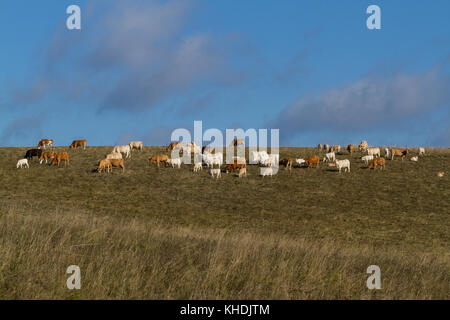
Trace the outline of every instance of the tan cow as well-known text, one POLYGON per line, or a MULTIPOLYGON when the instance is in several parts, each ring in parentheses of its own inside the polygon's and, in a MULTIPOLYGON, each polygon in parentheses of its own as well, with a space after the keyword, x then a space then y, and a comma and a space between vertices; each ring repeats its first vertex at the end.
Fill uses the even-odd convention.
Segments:
POLYGON ((308 157, 305 161, 308 166, 308 168, 312 168, 312 165, 315 164, 316 164, 315 168, 319 168, 319 161, 320 161, 318 156, 312 156, 308 157))
POLYGON ((157 156, 150 157, 149 160, 149 164, 154 163, 156 163, 158 168, 160 167, 160 163, 165 163, 166 166, 168 163, 169 157, 166 155, 155 155, 157 156))
POLYGON ((366 151, 366 150, 368 146, 367 142, 364 140, 360 143, 359 148, 359 150, 362 151, 366 151))
POLYGON ((391 159, 392 161, 394 158, 394 156, 401 156, 402 162, 406 155, 408 154, 409 150, 408 148, 404 149, 392 148, 391 151, 392 156, 391 159))
POLYGON ((44 159, 46 164, 47 164, 47 160, 52 159, 50 158, 55 158, 56 154, 56 152, 54 151, 46 151, 42 153, 39 159, 40 161, 40 163, 41 165, 44 159))
POLYGON ((129 145, 131 150, 136 149, 142 151, 143 149, 143 142, 141 141, 131 141, 133 142, 129 142, 128 145, 129 145))
POLYGON ((333 145, 329 150, 329 152, 340 152, 341 146, 339 145, 333 145))
POLYGON ((83 147, 84 151, 86 148, 87 140, 85 139, 81 140, 74 140, 70 146, 70 149, 81 147, 83 147))
POLYGON ((124 160, 122 159, 109 159, 106 161, 109 161, 112 167, 118 167, 122 168, 122 172, 124 172, 125 168, 124 164, 124 160))
POLYGON ((318 144, 317 149, 318 147, 318 151, 322 151, 323 147, 322 144, 318 144))
POLYGON ((377 165, 381 166, 382 169, 385 169, 385 159, 380 157, 378 158, 374 158, 370 163, 368 169, 374 168, 374 170, 376 169, 377 165))
POLYGON ((329 144, 324 144, 323 149, 325 152, 329 152, 329 144))
POLYGON ((176 148, 182 148, 184 146, 184 142, 173 142, 167 147, 167 151, 169 152, 176 148))
POLYGON ((230 145, 230 146, 234 146, 243 145, 245 148, 245 139, 240 139, 234 138, 230 145))
POLYGON ((106 156, 106 160, 113 159, 123 159, 122 154, 120 153, 111 153, 106 156))
POLYGON ((347 151, 351 154, 352 154, 354 150, 354 146, 351 144, 350 143, 347 147, 347 151))
POLYGON ((59 152, 61 153, 57 153, 55 157, 53 159, 50 165, 55 165, 57 164, 58 166, 58 168, 62 160, 63 162, 64 160, 65 166, 69 164, 69 156, 67 152, 59 152))
POLYGON ((279 163, 280 165, 284 165, 285 166, 285 170, 288 169, 291 171, 293 162, 293 159, 289 157, 287 158, 282 159, 279 163))
POLYGON ((100 160, 97 171, 100 173, 104 170, 108 171, 106 172, 111 172, 112 170, 112 165, 110 160, 108 159, 104 159, 106 160, 100 160))

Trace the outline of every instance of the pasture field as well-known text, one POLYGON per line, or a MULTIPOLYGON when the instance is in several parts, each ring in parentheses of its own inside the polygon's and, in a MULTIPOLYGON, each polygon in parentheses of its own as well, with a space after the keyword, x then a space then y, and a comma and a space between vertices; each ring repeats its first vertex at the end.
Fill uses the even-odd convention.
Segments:
MULTIPOLYGON (((294 168, 290 173, 282 167, 276 176, 260 178, 257 166, 248 165, 248 178, 237 178, 236 174, 222 173, 222 179, 212 179, 205 168, 197 173, 192 173, 192 166, 182 165, 181 169, 148 165, 148 158, 159 153, 167 154, 164 147, 145 147, 141 152, 134 150, 131 159, 125 159, 125 173, 116 167, 111 174, 94 172, 99 162, 113 147, 89 147, 85 150, 56 147, 57 151, 67 151, 70 156, 70 166, 51 167, 32 159, 29 169, 16 169, 15 165, 28 148, 0 148, 0 298, 5 299, 450 299, 450 149, 427 149, 427 154, 416 163, 408 160, 418 152, 414 149, 405 160, 386 160, 386 170, 369 171, 356 151, 351 157, 345 150, 338 154, 337 159, 351 158, 351 173, 340 173, 320 162, 320 169, 294 168), (81 266, 82 290, 68 290, 66 268, 72 264, 81 266), (382 290, 369 290, 366 286, 368 265, 378 265, 381 269, 382 290), (447 172, 441 179, 435 175, 440 171, 447 172)), ((280 148, 280 157, 304 158, 319 153, 315 148, 280 148)))

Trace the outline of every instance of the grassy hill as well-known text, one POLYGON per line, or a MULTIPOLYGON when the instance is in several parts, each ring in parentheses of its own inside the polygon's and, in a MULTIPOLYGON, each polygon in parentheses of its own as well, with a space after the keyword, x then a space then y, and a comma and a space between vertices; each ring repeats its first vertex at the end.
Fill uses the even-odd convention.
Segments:
MULTIPOLYGON (((449 298, 450 266, 450 208, 449 149, 427 149, 428 154, 416 163, 408 160, 386 160, 386 171, 367 169, 358 151, 352 156, 344 151, 337 155, 338 159, 351 158, 351 173, 339 173, 334 169, 321 164, 319 169, 295 168, 290 172, 281 168, 277 175, 261 179, 257 166, 249 165, 247 178, 237 178, 235 174, 222 174, 222 179, 212 179, 205 168, 197 173, 192 173, 192 166, 182 165, 182 169, 160 168, 148 164, 148 157, 165 152, 164 147, 144 147, 143 151, 133 151, 131 159, 125 159, 125 173, 115 168, 111 174, 95 172, 98 161, 111 151, 113 147, 89 147, 85 150, 70 150, 66 147, 56 147, 58 151, 69 151, 70 166, 51 167, 33 160, 29 169, 15 169, 16 162, 23 157, 27 148, 0 148, 0 257, 0 298, 75 298, 170 299, 322 299, 449 298), (66 287, 66 268, 72 264, 79 265, 82 273, 82 289, 70 291, 66 287), (366 288, 366 269, 371 263, 381 267, 382 289, 371 291, 366 288), (440 170, 447 173, 442 179, 435 176, 440 170)), ((286 156, 304 158, 319 152, 311 148, 280 148, 280 159, 286 156)))

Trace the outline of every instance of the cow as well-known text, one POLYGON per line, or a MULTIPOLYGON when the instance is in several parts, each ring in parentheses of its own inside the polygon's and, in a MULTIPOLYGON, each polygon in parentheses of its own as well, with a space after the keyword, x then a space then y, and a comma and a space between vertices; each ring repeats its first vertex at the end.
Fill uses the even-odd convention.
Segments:
POLYGON ((247 177, 247 169, 245 168, 241 168, 239 171, 239 175, 238 173, 239 178, 241 178, 243 176, 247 177))
MULTIPOLYGON (((264 150, 263 156, 261 158, 260 163, 265 166, 275 166, 278 162, 279 164, 279 155, 277 154, 272 154, 268 155, 264 150)), ((261 154, 259 155, 261 156, 261 154)))
POLYGON ((378 164, 381 168, 381 169, 385 169, 385 159, 380 157, 378 158, 374 158, 370 163, 368 169, 374 168, 374 171, 376 168, 378 164))
POLYGON ((347 172, 350 172, 350 161, 348 159, 340 160, 336 159, 335 162, 337 168, 338 168, 340 174, 342 168, 346 169, 347 172))
POLYGON ((318 151, 322 151, 323 147, 322 144, 318 144, 317 149, 318 147, 318 151))
POLYGON ((232 164, 228 164, 226 167, 226 173, 234 171, 239 169, 246 168, 246 164, 245 162, 241 163, 237 160, 239 159, 234 159, 234 163, 232 164))
POLYGON ((85 139, 81 140, 74 140, 70 146, 70 149, 81 147, 85 150, 86 148, 87 140, 85 139))
POLYGON ((121 159, 123 158, 121 153, 111 153, 106 156, 106 160, 113 159, 121 159))
POLYGON ((115 146, 112 151, 112 153, 122 153, 126 155, 126 159, 127 158, 131 157, 131 149, 129 145, 124 145, 122 146, 115 146))
POLYGON ((328 152, 330 153, 326 153, 323 159, 323 162, 331 161, 335 161, 336 157, 335 159, 335 153, 333 152, 328 152))
POLYGON ((375 147, 370 147, 372 148, 367 148, 367 154, 370 155, 374 156, 379 157, 381 156, 380 149, 381 148, 375 147))
POLYGON ((418 157, 416 156, 413 157, 409 160, 416 162, 418 161, 418 157))
POLYGON ((215 175, 217 179, 220 177, 221 177, 221 169, 210 169, 209 172, 213 179, 214 177, 215 175))
POLYGON ((315 168, 319 168, 319 162, 320 160, 318 156, 309 156, 305 161, 308 167, 308 168, 312 168, 312 165, 315 164, 316 164, 315 168))
POLYGON ((143 142, 141 141, 131 141, 133 142, 129 142, 128 145, 130 146, 130 150, 136 149, 137 150, 142 151, 143 149, 143 142))
POLYGON ((124 161, 123 159, 110 159, 106 160, 109 161, 111 165, 111 167, 118 167, 122 168, 122 174, 125 170, 124 161))
POLYGON ((296 164, 300 166, 305 163, 307 162, 303 159, 298 158, 298 159, 295 160, 296 164))
POLYGON ((391 151, 392 156, 391 159, 392 161, 394 158, 394 156, 401 156, 402 162, 406 155, 408 154, 409 150, 408 148, 404 149, 404 150, 396 148, 392 148, 391 151))
POLYGON ((366 151, 366 150, 368 146, 367 142, 364 140, 360 143, 359 148, 359 150, 363 152, 366 151))
POLYGON ((193 171, 196 172, 200 170, 202 170, 202 163, 196 163, 195 162, 193 171))
POLYGON ((216 149, 210 146, 203 146, 202 149, 202 154, 209 153, 213 153, 214 151, 216 149))
POLYGON ((38 143, 38 144, 37 148, 40 149, 41 147, 46 148, 46 146, 50 146, 52 147, 54 146, 53 141, 53 139, 41 139, 38 143))
POLYGON ((354 151, 354 146, 351 144, 350 143, 347 147, 347 150, 351 155, 354 151))
POLYGON ((243 145, 245 148, 245 139, 240 139, 234 138, 230 145, 229 144, 230 148, 232 146, 236 146, 243 145))
POLYGON ((425 154, 425 148, 421 147, 419 149, 419 156, 424 156, 425 154))
POLYGON ((40 165, 45 159, 45 163, 47 164, 47 160, 55 157, 56 156, 56 152, 54 151, 46 151, 42 153, 39 159, 40 161, 40 165))
POLYGON ((443 177, 445 173, 446 172, 438 172, 437 175, 439 177, 443 177))
POLYGON ((155 155, 157 156, 150 157, 149 160, 149 164, 154 163, 156 163, 158 168, 160 167, 160 163, 165 163, 166 166, 168 163, 169 157, 166 155, 155 155))
POLYGON ((97 168, 98 173, 100 173, 104 170, 108 171, 106 172, 111 172, 112 170, 112 165, 110 159, 104 159, 106 160, 101 160, 99 161, 98 170, 97 168))
POLYGON ((61 153, 57 153, 50 164, 50 166, 56 165, 57 164, 58 166, 58 168, 61 162, 63 160, 66 167, 69 163, 69 156, 67 152, 59 152, 61 153))
POLYGON ((334 151, 340 152, 341 146, 339 145, 333 145, 329 150, 329 152, 336 152, 334 151))
POLYGON ((208 167, 210 166, 215 167, 213 166, 217 164, 220 167, 223 163, 223 154, 220 152, 216 154, 212 154, 208 153, 203 154, 203 158, 205 162, 208 167))
POLYGON ((167 148, 167 152, 169 152, 176 148, 180 148, 184 146, 184 142, 172 142, 167 148))
POLYGON ((365 162, 365 163, 367 166, 370 160, 371 162, 374 158, 374 156, 373 155, 368 155, 364 156, 360 159, 365 162))
POLYGON ((27 168, 29 168, 28 160, 26 159, 22 159, 18 160, 18 161, 16 165, 16 168, 20 168, 18 167, 22 168, 24 166, 27 168))
POLYGON ((273 174, 273 168, 271 167, 267 167, 265 168, 261 168, 261 170, 260 175, 264 178, 266 176, 271 176, 272 178, 273 174))
POLYGON ((167 161, 168 164, 172 165, 172 166, 174 169, 177 165, 179 170, 181 166, 181 158, 174 159, 170 159, 170 157, 167 161))
POLYGON ((36 156, 36 157, 40 158, 41 154, 42 154, 42 150, 40 149, 29 149, 28 151, 27 149, 25 156, 23 157, 29 160, 33 160, 31 159, 36 156))
POLYGON ((387 148, 384 149, 385 153, 385 158, 389 157, 389 149, 387 148))
POLYGON ((288 169, 291 171, 293 162, 293 159, 289 157, 288 158, 282 159, 279 163, 280 165, 284 165, 285 166, 285 170, 288 169))
POLYGON ((329 144, 324 144, 323 149, 326 153, 327 152, 329 151, 329 144))

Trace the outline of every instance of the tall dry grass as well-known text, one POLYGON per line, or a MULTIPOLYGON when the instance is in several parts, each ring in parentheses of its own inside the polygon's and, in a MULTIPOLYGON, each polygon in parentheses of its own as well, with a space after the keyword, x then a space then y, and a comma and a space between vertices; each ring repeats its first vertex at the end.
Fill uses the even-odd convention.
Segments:
POLYGON ((419 251, 410 252, 395 248, 380 248, 362 243, 350 245, 331 240, 309 241, 300 237, 275 234, 241 233, 219 229, 184 226, 167 226, 148 219, 96 216, 90 212, 59 210, 35 213, 29 209, 11 206, 0 208, 0 298, 5 299, 375 299, 449 299, 450 264, 449 256, 419 251), (366 268, 373 264, 380 266, 382 274, 382 290, 369 291, 366 286, 366 268), (81 267, 81 290, 68 290, 66 286, 66 268, 73 264, 81 267))

